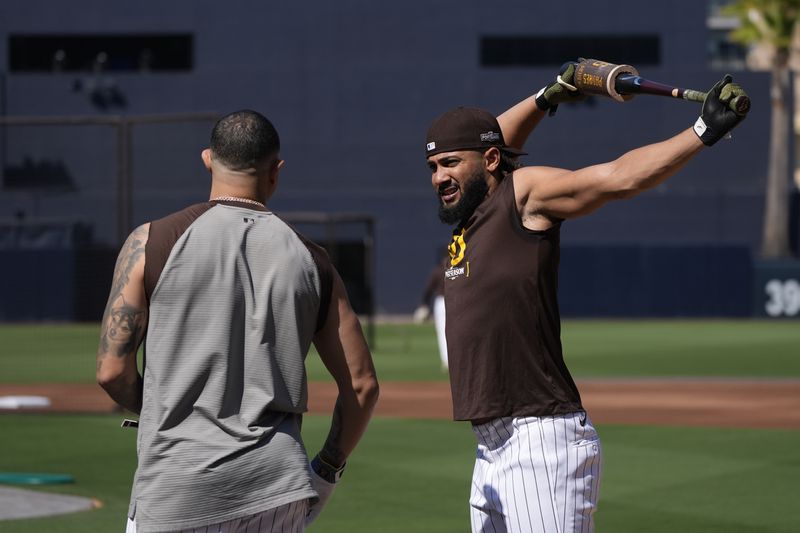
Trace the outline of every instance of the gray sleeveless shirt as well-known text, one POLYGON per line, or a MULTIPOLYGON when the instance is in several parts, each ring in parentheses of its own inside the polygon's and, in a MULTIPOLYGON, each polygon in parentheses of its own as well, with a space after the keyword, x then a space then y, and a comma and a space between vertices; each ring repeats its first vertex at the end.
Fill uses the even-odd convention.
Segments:
POLYGON ((201 203, 152 223, 145 253, 145 287, 149 302, 149 318, 145 346, 144 394, 137 444, 138 462, 128 516, 135 516, 139 531, 178 530, 226 521, 316 495, 309 484, 306 453, 300 435, 301 414, 306 410, 307 386, 304 362, 314 334, 325 321, 332 285, 332 267, 324 251, 298 234, 276 216, 246 203, 201 203))

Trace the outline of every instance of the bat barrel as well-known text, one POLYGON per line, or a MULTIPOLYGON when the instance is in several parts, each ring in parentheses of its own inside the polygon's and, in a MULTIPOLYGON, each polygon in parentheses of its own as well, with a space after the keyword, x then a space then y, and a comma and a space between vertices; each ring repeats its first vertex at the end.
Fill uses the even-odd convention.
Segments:
POLYGON ((584 59, 578 63, 575 69, 574 80, 576 86, 583 92, 587 94, 596 94, 610 97, 621 102, 628 100, 634 97, 629 93, 622 93, 617 90, 616 81, 620 76, 627 75, 638 76, 638 71, 630 65, 618 65, 594 59, 584 59))

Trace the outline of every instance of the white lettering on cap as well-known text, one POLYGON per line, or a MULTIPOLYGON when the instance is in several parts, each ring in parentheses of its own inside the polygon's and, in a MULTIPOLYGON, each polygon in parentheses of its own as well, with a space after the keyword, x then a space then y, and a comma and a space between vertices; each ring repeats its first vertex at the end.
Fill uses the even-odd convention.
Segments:
POLYGON ((436 148, 436 144, 435 142, 431 142, 426 144, 427 151, 435 150, 434 149, 436 148))

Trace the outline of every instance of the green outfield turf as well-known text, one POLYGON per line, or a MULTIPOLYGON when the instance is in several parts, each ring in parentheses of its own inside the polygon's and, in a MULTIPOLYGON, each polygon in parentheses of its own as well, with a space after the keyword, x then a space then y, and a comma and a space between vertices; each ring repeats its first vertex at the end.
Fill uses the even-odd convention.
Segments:
MULTIPOLYGON (((800 476, 800 431, 611 426, 598 427, 604 448, 605 463, 597 523, 600 532, 795 532, 797 520, 792 511, 797 499, 796 479, 800 476)), ((350 533, 366 531, 397 532, 462 532, 469 529, 466 504, 472 464, 474 439, 468 426, 461 422, 376 419, 353 457, 341 484, 313 531, 350 533)), ((0 521, 1 533, 79 533, 123 530, 131 477, 134 467, 135 432, 119 428, 119 416, 73 416, 0 414, 0 471, 40 471, 72 473, 77 483, 37 489, 99 498, 105 505, 99 510, 33 520, 0 521)), ((303 423, 307 446, 314 452, 324 439, 328 422, 324 417, 309 416, 303 423)))
MULTIPOLYGON (((797 521, 792 511, 798 493, 795 480, 800 476, 800 431, 599 426, 606 461, 597 523, 600 532, 795 532, 797 521)), ((462 532, 469 529, 466 502, 471 471, 474 441, 468 425, 462 423, 375 418, 328 510, 311 531, 340 532, 381 531, 462 532)), ((577 378, 694 376, 799 378, 800 370, 800 327, 796 322, 720 321, 565 321, 563 335, 567 361, 577 378)), ((135 432, 118 428, 120 416, 93 416, 1 414, 0 419, 0 471, 64 473, 74 475, 77 483, 37 489, 99 498, 105 504, 101 510, 36 520, 0 521, 0 533, 122 531, 134 464, 135 432)), ((0 383, 93 382, 98 325, 0 325, 0 383)), ((440 371, 433 328, 429 325, 379 325, 374 356, 381 380, 446 380, 440 371)), ((328 420, 310 415, 304 425, 304 435, 312 454, 324 439, 328 420)), ((309 379, 330 379, 313 353, 309 360, 309 379)))
MULTIPOLYGON (((567 362, 576 378, 615 377, 717 376, 724 377, 800 377, 800 325, 795 321, 717 320, 689 321, 676 320, 654 321, 565 321, 562 334, 567 362)), ((59 382, 94 382, 94 357, 99 331, 98 325, 0 325, 0 382, 14 383, 59 382)), ((433 327, 429 325, 409 325, 378 325, 374 356, 380 379, 386 380, 446 380, 440 370, 433 327)), ((311 353, 308 362, 310 380, 329 379, 317 356, 311 353)))

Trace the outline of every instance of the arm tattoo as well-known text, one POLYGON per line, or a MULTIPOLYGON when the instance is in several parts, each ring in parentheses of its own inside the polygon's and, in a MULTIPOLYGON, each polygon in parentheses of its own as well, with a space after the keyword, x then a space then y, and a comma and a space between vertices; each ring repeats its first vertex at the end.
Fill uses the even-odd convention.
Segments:
POLYGON ((126 303, 122 295, 122 291, 129 281, 131 271, 144 253, 144 247, 147 230, 144 226, 140 226, 127 239, 119 256, 116 264, 109 297, 103 318, 102 325, 99 358, 113 351, 117 357, 124 357, 137 349, 144 331, 146 314, 144 309, 139 309, 126 303))
POLYGON ((120 297, 122 301, 122 305, 113 307, 110 311, 110 319, 107 324, 107 330, 105 340, 105 344, 114 343, 116 349, 114 354, 118 357, 124 357, 136 351, 144 329, 144 323, 145 312, 125 303, 124 298, 120 297))
MULTIPOLYGON (((143 256, 148 231, 146 226, 140 226, 127 239, 117 259, 109 297, 101 325, 101 336, 97 356, 97 371, 100 372, 103 361, 110 355, 114 355, 117 359, 133 358, 134 366, 137 351, 147 326, 147 309, 126 302, 123 292, 130 281, 131 272, 143 256)), ((141 412, 143 380, 137 370, 134 375, 127 374, 123 380, 106 383, 104 387, 112 398, 121 405, 131 411, 137 413, 141 412)))

